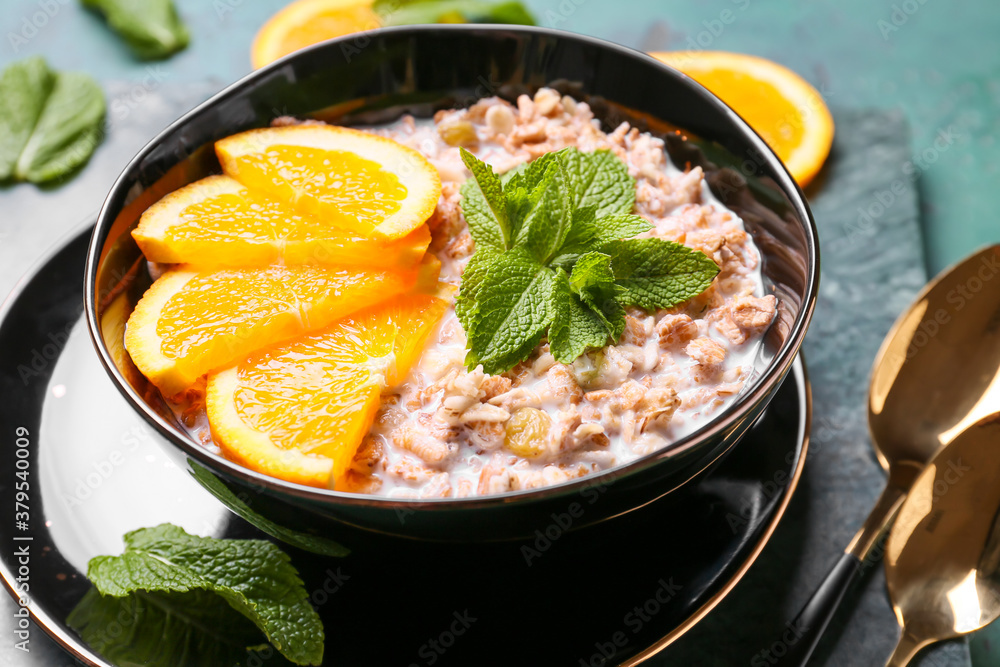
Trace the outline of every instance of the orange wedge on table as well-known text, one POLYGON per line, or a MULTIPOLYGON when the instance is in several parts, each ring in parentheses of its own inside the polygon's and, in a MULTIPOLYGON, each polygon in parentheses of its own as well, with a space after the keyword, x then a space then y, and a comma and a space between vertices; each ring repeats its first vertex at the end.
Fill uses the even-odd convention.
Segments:
POLYGON ((216 151, 225 174, 252 190, 289 205, 297 211, 323 220, 336 227, 374 238, 391 240, 405 237, 425 222, 435 209, 441 192, 440 176, 436 168, 416 151, 389 139, 357 130, 332 126, 300 125, 252 130, 216 141, 216 151))
POLYGON ((227 176, 210 176, 184 187, 166 196, 143 213, 139 226, 131 234, 148 260, 163 263, 187 263, 201 267, 265 265, 280 262, 287 264, 365 265, 370 267, 397 268, 411 267, 420 261, 430 243, 430 233, 424 224, 403 238, 393 241, 381 241, 335 227, 325 220, 297 213, 288 206, 255 193, 227 176))
POLYGON ((157 280, 138 303, 128 321, 125 336, 125 346, 136 366, 166 397, 174 396, 209 371, 229 365, 256 350, 322 328, 351 313, 390 298, 413 287, 419 275, 419 268, 403 271, 340 268, 271 266, 257 269, 229 269, 212 272, 180 269, 168 272, 157 280))
POLYGON ((299 0, 289 5, 269 19, 256 35, 251 51, 252 66, 256 69, 297 50, 325 40, 357 32, 378 28, 381 24, 379 17, 372 8, 373 0, 299 0))
POLYGON ((801 187, 807 185, 820 169, 829 154, 834 134, 833 119, 819 92, 796 73, 772 61, 744 54, 706 51, 652 52, 654 57, 692 77, 716 95, 743 117, 781 159, 801 187))
POLYGON ((447 302, 429 295, 410 293, 347 318, 322 331, 278 347, 256 352, 232 367, 208 377, 206 400, 207 412, 214 439, 229 458, 249 468, 293 482, 320 487, 339 486, 364 435, 369 431, 379 404, 380 391, 404 378, 434 326, 447 309, 447 302))

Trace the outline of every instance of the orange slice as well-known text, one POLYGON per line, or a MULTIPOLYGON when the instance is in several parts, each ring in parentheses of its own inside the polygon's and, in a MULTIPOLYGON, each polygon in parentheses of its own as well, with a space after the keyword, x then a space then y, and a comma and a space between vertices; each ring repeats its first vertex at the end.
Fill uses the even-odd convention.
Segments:
POLYGON ((396 239, 410 234, 433 213, 441 193, 441 181, 437 169, 419 153, 392 140, 362 131, 325 125, 299 125, 251 130, 216 141, 216 151, 225 173, 251 189, 288 204, 302 213, 314 216, 340 228, 368 236, 396 239))
POLYGON ((152 285, 134 309, 126 327, 125 346, 136 366, 166 396, 173 396, 188 387, 208 371, 229 365, 256 350, 324 327, 352 312, 383 301, 411 288, 417 279, 418 270, 398 271, 273 266, 255 270, 230 269, 208 272, 180 269, 166 273, 152 285))
POLYGON ((378 28, 381 24, 379 17, 372 9, 373 0, 299 0, 284 8, 267 21, 255 37, 251 51, 252 66, 256 69, 297 50, 325 40, 357 32, 378 28))
POLYGON ((326 221, 297 213, 288 206, 254 193, 238 182, 226 176, 211 176, 184 187, 168 195, 145 211, 132 235, 148 260, 165 263, 182 263, 204 267, 265 265, 280 262, 287 264, 311 264, 358 265, 387 268, 408 268, 414 266, 424 254, 430 242, 430 234, 425 224, 395 242, 373 240, 353 232, 338 229, 326 221))
POLYGON ((819 92, 793 71, 769 60, 737 53, 702 51, 650 53, 656 58, 688 75, 707 88, 744 118, 781 159, 801 187, 807 185, 820 169, 830 152, 834 131, 833 119, 819 92))
POLYGON ((374 420, 382 388, 401 382, 418 356, 430 332, 448 307, 446 301, 424 294, 407 294, 342 320, 320 333, 308 335, 280 347, 259 351, 231 368, 209 376, 206 394, 206 407, 213 436, 227 457, 246 467, 292 482, 313 486, 339 488, 358 447, 374 420))

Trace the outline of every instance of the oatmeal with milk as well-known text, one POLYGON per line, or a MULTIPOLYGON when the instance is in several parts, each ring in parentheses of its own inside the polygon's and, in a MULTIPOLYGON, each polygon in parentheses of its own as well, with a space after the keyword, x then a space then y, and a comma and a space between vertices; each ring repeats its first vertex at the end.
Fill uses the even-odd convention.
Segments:
MULTIPOLYGON (((624 325, 616 344, 589 348, 568 364, 561 347, 553 354, 554 329, 511 368, 488 375, 481 365, 466 367, 470 344, 456 308, 451 306, 431 335, 419 360, 402 383, 384 391, 373 427, 362 442, 347 477, 348 490, 392 497, 465 497, 547 486, 617 466, 657 450, 702 426, 736 397, 752 375, 752 358, 776 312, 776 297, 764 294, 757 251, 739 219, 710 194, 699 166, 682 171, 670 163, 661 141, 624 123, 611 133, 602 132, 589 107, 544 87, 532 98, 522 95, 514 106, 497 98, 484 99, 467 109, 437 112, 432 122, 405 117, 391 125, 370 130, 420 151, 441 172, 442 195, 429 223, 432 239, 429 252, 441 259, 441 280, 460 289, 465 270, 477 248, 462 208, 462 186, 469 175, 460 147, 492 166, 497 174, 525 173, 523 164, 570 146, 584 153, 608 150, 624 164, 634 184, 634 213, 649 223, 638 237, 673 241, 705 254, 719 269, 705 291, 672 307, 647 309, 631 305, 623 309, 624 325)), ((580 329, 573 319, 566 334, 573 338, 580 329)), ((578 268, 562 273, 573 283, 578 268)))

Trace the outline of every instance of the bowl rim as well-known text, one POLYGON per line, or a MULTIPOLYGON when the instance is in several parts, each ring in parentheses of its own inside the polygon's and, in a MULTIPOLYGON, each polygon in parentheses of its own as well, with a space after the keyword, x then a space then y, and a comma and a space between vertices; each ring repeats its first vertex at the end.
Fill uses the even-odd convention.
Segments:
POLYGON ((748 123, 720 99, 691 78, 643 52, 599 38, 547 27, 498 24, 430 24, 388 27, 338 37, 301 49, 247 74, 188 111, 157 133, 123 168, 101 206, 87 252, 84 281, 84 304, 88 331, 101 363, 119 391, 135 410, 171 444, 213 472, 234 478, 259 491, 265 490, 322 504, 330 503, 390 510, 472 509, 569 495, 585 489, 605 487, 618 479, 646 470, 691 448, 728 428, 754 404, 754 397, 772 392, 788 373, 799 350, 815 308, 820 273, 818 235, 815 222, 802 191, 778 157, 748 123), (438 32, 509 33, 574 41, 648 63, 703 98, 705 102, 715 107, 753 146, 777 178, 776 183, 801 221, 809 259, 804 299, 782 347, 755 381, 755 386, 703 426, 665 447, 618 466, 550 486, 493 495, 458 498, 394 498, 311 487, 272 477, 237 464, 199 444, 157 414, 128 383, 112 359, 100 333, 96 303, 97 267, 105 240, 119 211, 111 208, 110 202, 123 191, 141 162, 171 134, 222 101, 239 94, 244 87, 302 56, 358 39, 362 35, 430 33, 438 32))

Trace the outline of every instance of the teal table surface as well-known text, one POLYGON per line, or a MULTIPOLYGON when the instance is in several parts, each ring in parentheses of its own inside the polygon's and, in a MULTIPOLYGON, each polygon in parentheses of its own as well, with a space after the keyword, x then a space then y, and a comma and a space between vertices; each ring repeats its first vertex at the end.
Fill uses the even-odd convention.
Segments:
MULTIPOLYGON (((933 274, 984 244, 1000 242, 1000 222, 994 212, 1000 201, 998 182, 1000 113, 1000 2, 985 0, 527 0, 542 25, 590 34, 644 50, 706 49, 743 52, 766 57, 792 68, 818 88, 829 106, 836 109, 897 108, 909 122, 912 138, 911 157, 901 169, 918 183, 928 274, 933 274)), ((96 16, 80 8, 78 0, 4 0, 0 26, 0 66, 28 55, 43 54, 55 68, 87 71, 104 83, 109 95, 109 124, 143 110, 142 103, 149 92, 167 84, 220 88, 250 71, 249 48, 255 32, 286 0, 175 0, 192 33, 191 47, 168 60, 155 63, 137 62, 96 16)), ((104 193, 98 188, 77 200, 89 202, 72 213, 73 219, 57 222, 39 214, 34 234, 7 228, 12 212, 4 209, 4 191, 0 189, 0 244, 18 244, 4 275, 19 273, 60 234, 98 207, 104 193)), ((1000 629, 991 628, 976 635, 972 644, 974 665, 1000 665, 1000 653, 990 647, 1000 640, 1000 629)), ((48 212, 66 190, 42 190, 36 195, 42 213, 48 212)), ((0 290, 4 295, 13 283, 4 278, 0 290)))

